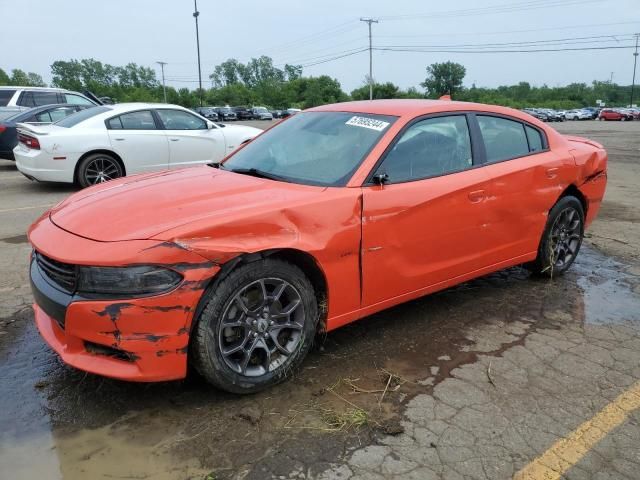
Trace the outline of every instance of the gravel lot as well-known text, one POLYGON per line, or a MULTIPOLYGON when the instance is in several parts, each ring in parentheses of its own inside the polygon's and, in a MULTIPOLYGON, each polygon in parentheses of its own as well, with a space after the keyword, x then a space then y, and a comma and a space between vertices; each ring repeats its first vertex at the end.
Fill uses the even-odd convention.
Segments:
MULTIPOLYGON (((321 338, 298 376, 289 382, 252 397, 238 397, 213 390, 196 377, 180 382, 147 385, 129 384, 85 374, 62 365, 43 343, 33 324, 27 273, 28 245, 24 231, 45 209, 74 191, 74 187, 32 183, 20 175, 12 162, 0 162, 0 465, 1 476, 14 479, 146 478, 161 479, 210 478, 390 479, 509 479, 522 470, 519 478, 637 479, 640 462, 640 224, 640 122, 587 122, 557 123, 559 131, 586 136, 605 144, 610 156, 609 184, 605 202, 574 267, 563 277, 552 281, 533 279, 521 268, 507 270, 375 315, 321 338)), ((264 128, 271 122, 247 122, 264 128)))

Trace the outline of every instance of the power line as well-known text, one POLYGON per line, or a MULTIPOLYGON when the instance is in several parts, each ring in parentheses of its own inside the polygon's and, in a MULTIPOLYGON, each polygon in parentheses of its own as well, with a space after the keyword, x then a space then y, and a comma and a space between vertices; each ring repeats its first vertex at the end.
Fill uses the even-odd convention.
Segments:
POLYGON ((602 35, 579 37, 569 37, 554 39, 511 42, 489 43, 456 44, 440 45, 384 45, 390 47, 414 47, 437 48, 477 48, 511 46, 521 46, 547 44, 569 44, 573 42, 578 43, 614 42, 618 43, 622 40, 629 40, 634 38, 634 34, 623 34, 613 35, 610 34, 606 35, 602 35), (589 41, 580 42, 587 39, 589 41))
MULTIPOLYGON (((632 21, 605 23, 550 27, 534 29, 510 30, 505 30, 485 32, 456 32, 455 36, 483 36, 500 35, 518 33, 526 33, 546 31, 566 30, 582 28, 595 28, 609 26, 636 24, 640 23, 640 19, 632 21)), ((452 33, 413 34, 396 35, 388 34, 377 35, 380 38, 413 38, 436 37, 450 37, 452 33)))
POLYGON ((351 56, 364 52, 368 50, 368 48, 364 48, 350 53, 337 56, 321 61, 300 65, 303 67, 308 67, 317 65, 330 62, 336 60, 347 57, 351 56))
POLYGON ((380 17, 381 20, 389 21, 408 20, 412 20, 426 18, 439 18, 473 16, 503 13, 508 13, 548 8, 572 6, 600 2, 600 0, 536 0, 517 3, 498 4, 476 8, 451 10, 445 11, 436 11, 422 14, 418 13, 387 16, 380 17))
POLYGON ((472 54, 510 53, 526 53, 549 52, 572 51, 604 50, 619 49, 630 49, 635 47, 632 45, 626 45, 624 46, 614 46, 592 47, 561 48, 555 49, 520 49, 498 50, 463 50, 441 49, 421 49, 397 48, 375 47, 374 50, 387 51, 408 52, 431 53, 449 53, 472 54))

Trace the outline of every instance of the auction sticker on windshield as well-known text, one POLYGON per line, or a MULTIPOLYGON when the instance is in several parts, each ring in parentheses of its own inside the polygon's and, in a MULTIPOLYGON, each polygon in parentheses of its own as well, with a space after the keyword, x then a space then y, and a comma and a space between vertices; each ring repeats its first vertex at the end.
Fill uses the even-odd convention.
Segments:
POLYGON ((347 125, 356 126, 370 129, 378 131, 383 130, 391 123, 380 120, 366 117, 354 116, 345 123, 347 125))

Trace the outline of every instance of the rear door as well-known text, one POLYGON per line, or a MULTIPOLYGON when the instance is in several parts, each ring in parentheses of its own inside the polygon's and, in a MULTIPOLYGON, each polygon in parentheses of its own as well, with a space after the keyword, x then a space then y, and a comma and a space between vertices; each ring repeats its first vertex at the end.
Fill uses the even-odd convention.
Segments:
POLYGON ((490 255, 498 261, 507 261, 523 256, 530 256, 536 252, 546 221, 548 212, 567 185, 574 167, 572 158, 568 151, 563 152, 551 151, 543 130, 514 118, 479 112, 475 117, 482 137, 486 163, 482 168, 491 180, 489 197, 487 202, 489 219, 487 231, 492 245, 490 255))
POLYGON ((123 160, 127 174, 131 174, 169 168, 169 150, 168 141, 164 131, 159 128, 155 118, 150 110, 140 110, 119 115, 106 120, 106 124, 112 148, 123 160))
POLYGON ((483 168, 477 168, 475 144, 472 148, 468 116, 464 114, 451 114, 425 118, 417 121, 403 131, 375 171, 374 175, 387 175, 387 181, 381 185, 366 185, 363 189, 362 252, 363 286, 363 306, 368 306, 450 280, 487 266, 486 250, 490 247, 486 233, 486 202, 489 181, 483 168))
POLYGON ((202 118, 186 111, 166 108, 154 110, 163 127, 169 143, 169 168, 178 168, 192 166, 220 160, 225 156, 225 137, 221 129, 214 125, 213 128, 209 128, 209 123, 202 118))

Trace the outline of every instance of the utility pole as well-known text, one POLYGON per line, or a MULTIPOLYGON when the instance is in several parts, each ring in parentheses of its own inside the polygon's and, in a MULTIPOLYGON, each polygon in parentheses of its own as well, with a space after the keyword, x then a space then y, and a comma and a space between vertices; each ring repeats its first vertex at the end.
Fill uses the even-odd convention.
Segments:
POLYGON ((638 55, 639 55, 638 50, 638 42, 640 35, 640 33, 636 33, 638 34, 635 34, 636 40, 634 56, 634 61, 633 76, 631 89, 630 106, 630 108, 633 104, 634 95, 635 83, 636 70, 638 55))
POLYGON ((194 0, 194 11, 193 16, 195 19, 196 32, 197 48, 198 65, 199 83, 199 94, 200 106, 203 107, 202 94, 202 86, 201 67, 200 52, 199 39, 199 35, 198 22, 199 12, 197 8, 197 0, 194 0))
POLYGON ((168 62, 158 61, 156 63, 160 65, 161 66, 162 76, 163 91, 164 99, 164 103, 167 103, 166 87, 165 82, 164 67, 167 63, 168 62))
POLYGON ((610 75, 610 82, 608 83, 613 84, 613 82, 614 72, 611 72, 610 75))
POLYGON ((371 18, 360 18, 360 21, 368 23, 369 39, 369 82, 370 100, 373 100, 373 87, 372 64, 372 23, 379 23, 379 21, 371 18))

